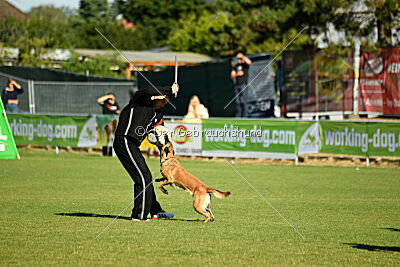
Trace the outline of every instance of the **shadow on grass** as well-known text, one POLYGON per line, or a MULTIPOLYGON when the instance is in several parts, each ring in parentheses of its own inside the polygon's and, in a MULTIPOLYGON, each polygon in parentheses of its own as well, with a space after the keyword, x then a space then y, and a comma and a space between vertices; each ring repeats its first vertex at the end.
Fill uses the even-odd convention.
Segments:
POLYGON ((177 218, 174 218, 170 219, 164 219, 167 221, 177 221, 192 222, 204 222, 204 220, 198 219, 183 219, 177 218))
MULTIPOLYGON (((56 213, 55 215, 65 216, 80 217, 89 217, 96 218, 94 217, 103 218, 114 218, 117 216, 115 215, 104 215, 100 214, 86 213, 79 212, 77 213, 56 213)), ((130 220, 130 217, 123 216, 119 216, 118 219, 129 220, 130 220)))
POLYGON ((400 232, 400 229, 394 228, 380 228, 382 229, 391 231, 396 232, 400 232))
MULTIPOLYGON (((117 216, 115 215, 106 215, 90 213, 76 212, 78 213, 55 213, 55 215, 64 216, 81 217, 100 218, 111 218, 113 219, 117 216)), ((177 218, 174 218, 170 219, 160 219, 160 221, 175 221, 194 222, 203 222, 203 220, 199 219, 185 219, 177 218)), ((129 220, 130 220, 130 217, 122 216, 120 216, 116 219, 129 220)))
POLYGON ((400 247, 399 247, 379 246, 362 244, 352 243, 345 243, 343 244, 348 245, 354 248, 366 250, 371 251, 385 251, 400 252, 400 247))

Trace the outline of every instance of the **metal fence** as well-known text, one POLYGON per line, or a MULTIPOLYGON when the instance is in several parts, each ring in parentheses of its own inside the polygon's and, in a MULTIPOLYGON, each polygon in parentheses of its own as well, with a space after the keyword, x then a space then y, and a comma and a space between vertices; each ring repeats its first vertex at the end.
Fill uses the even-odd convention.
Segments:
POLYGON ((23 79, 7 74, 0 72, 0 85, 2 91, 7 85, 8 78, 14 78, 24 89, 24 93, 19 96, 19 112, 24 113, 67 114, 98 114, 102 113, 102 109, 97 102, 97 98, 110 92, 115 93, 116 100, 122 109, 129 101, 137 89, 136 82, 74 82, 36 81, 23 79))

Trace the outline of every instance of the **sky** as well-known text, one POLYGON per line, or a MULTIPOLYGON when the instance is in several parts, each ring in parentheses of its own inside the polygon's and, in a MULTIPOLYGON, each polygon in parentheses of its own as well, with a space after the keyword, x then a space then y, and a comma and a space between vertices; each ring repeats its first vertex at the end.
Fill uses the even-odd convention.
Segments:
POLYGON ((70 8, 75 8, 76 10, 79 6, 79 0, 6 0, 24 12, 28 12, 31 8, 31 7, 35 7, 41 5, 53 5, 56 7, 66 6, 70 8))

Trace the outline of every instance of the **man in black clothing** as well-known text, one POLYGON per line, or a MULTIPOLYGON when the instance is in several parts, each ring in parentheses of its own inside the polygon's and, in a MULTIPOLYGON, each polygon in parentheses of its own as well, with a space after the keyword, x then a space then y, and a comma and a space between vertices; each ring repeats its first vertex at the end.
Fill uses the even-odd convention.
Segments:
POLYGON ((139 146, 145 138, 148 131, 158 125, 163 125, 163 117, 160 110, 168 101, 170 97, 178 92, 178 84, 174 83, 171 87, 147 87, 136 92, 130 102, 122 111, 120 115, 114 142, 114 149, 119 159, 124 167, 131 177, 134 183, 134 207, 132 211, 131 220, 136 221, 146 220, 149 212, 153 219, 166 218, 172 218, 175 214, 168 213, 163 210, 156 198, 152 182, 153 180, 151 173, 140 151, 139 146))
POLYGON ((97 101, 99 104, 103 109, 102 113, 105 114, 120 114, 120 108, 118 104, 115 100, 115 96, 114 93, 109 93, 106 95, 102 96, 97 99, 97 101))
POLYGON ((241 52, 238 52, 236 56, 237 63, 232 67, 231 74, 231 78, 235 79, 235 93, 237 106, 236 117, 247 117, 247 112, 245 108, 245 91, 241 91, 246 87, 248 76, 248 70, 251 63, 251 60, 247 57, 241 52))

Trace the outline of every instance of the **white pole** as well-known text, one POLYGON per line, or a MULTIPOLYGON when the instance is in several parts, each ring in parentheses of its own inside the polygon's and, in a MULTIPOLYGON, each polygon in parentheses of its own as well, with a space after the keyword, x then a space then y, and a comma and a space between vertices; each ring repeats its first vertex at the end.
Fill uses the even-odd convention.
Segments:
POLYGON ((177 83, 177 81, 178 71, 177 73, 178 67, 177 56, 175 56, 175 83, 177 83))
POLYGON ((356 40, 355 45, 355 50, 353 62, 354 74, 353 94, 353 111, 354 115, 358 115, 358 89, 359 79, 360 59, 360 41, 358 40, 356 40))
POLYGON ((318 88, 319 90, 318 81, 318 74, 317 74, 318 72, 316 71, 315 75, 316 79, 315 77, 316 83, 315 82, 316 103, 316 120, 318 123, 319 119, 319 111, 318 113, 319 107, 319 97, 318 88))
MULTIPOLYGON (((175 56, 175 81, 174 81, 177 85, 178 81, 178 65, 177 56, 175 56)), ((175 98, 177 97, 177 93, 175 93, 175 98)))

